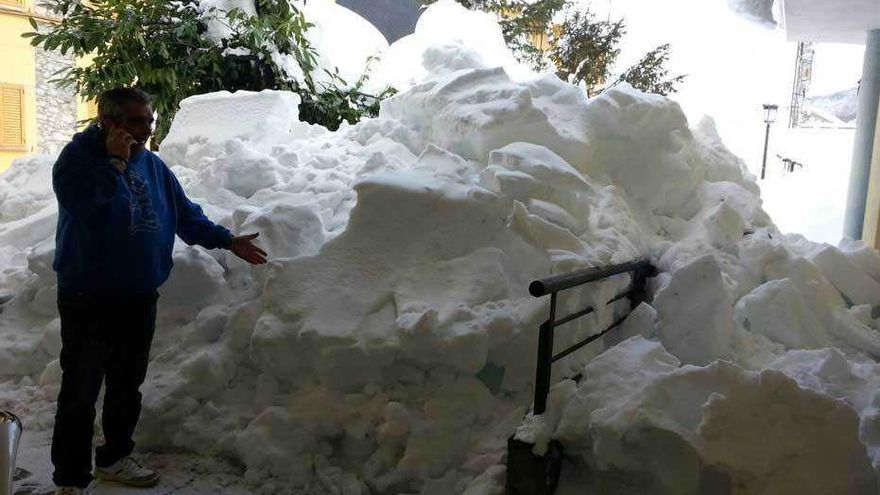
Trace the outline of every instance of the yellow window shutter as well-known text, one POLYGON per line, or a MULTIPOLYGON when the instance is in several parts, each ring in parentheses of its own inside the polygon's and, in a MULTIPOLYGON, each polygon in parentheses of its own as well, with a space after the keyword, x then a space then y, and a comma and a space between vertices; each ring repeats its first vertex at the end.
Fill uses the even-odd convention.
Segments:
POLYGON ((24 123, 24 88, 21 86, 0 84, 0 147, 10 149, 21 149, 25 147, 24 123))
POLYGON ((98 113, 97 103, 95 99, 91 99, 87 101, 87 118, 92 119, 96 118, 98 113))

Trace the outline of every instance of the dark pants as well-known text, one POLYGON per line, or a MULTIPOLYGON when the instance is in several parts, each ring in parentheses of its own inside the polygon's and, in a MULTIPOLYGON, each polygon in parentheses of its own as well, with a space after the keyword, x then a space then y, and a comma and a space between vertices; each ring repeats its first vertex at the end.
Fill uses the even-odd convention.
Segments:
POLYGON ((61 389, 58 397, 51 456, 55 468, 53 479, 56 485, 85 487, 92 479, 91 455, 96 401, 103 381, 105 388, 102 424, 106 443, 96 449, 95 465, 106 467, 130 454, 134 446, 132 438, 141 410, 141 395, 139 389, 145 378, 150 348, 155 326, 157 292, 147 294, 127 296, 96 296, 66 293, 58 294, 58 305, 61 321, 62 348, 60 362, 63 373, 61 389))

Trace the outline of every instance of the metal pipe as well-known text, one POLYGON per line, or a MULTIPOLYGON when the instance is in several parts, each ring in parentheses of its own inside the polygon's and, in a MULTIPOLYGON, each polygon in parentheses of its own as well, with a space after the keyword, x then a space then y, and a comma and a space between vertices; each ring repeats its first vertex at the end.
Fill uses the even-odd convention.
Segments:
POLYGON ((640 269, 633 273, 633 286, 631 290, 623 295, 630 300, 630 311, 636 309, 640 303, 645 302, 648 294, 647 285, 648 278, 656 275, 656 268, 651 265, 645 268, 640 269))
POLYGON ((18 447, 22 431, 22 424, 19 418, 10 412, 0 412, 0 495, 12 495, 13 491, 13 479, 15 471, 15 465, 18 447))
POLYGON ((548 320, 540 326, 535 388, 534 403, 534 414, 537 415, 543 414, 546 410, 546 402, 550 387, 553 350, 553 321, 555 320, 557 293, 551 294, 550 312, 550 316, 548 320))
POLYGON ((546 411, 547 399, 549 392, 553 362, 562 358, 602 336, 620 324, 625 317, 618 320, 602 332, 583 341, 555 356, 553 354, 554 327, 558 326, 593 312, 592 306, 556 321, 557 297, 559 291, 622 273, 632 272, 632 284, 629 290, 615 296, 607 304, 626 298, 631 300, 631 310, 643 299, 646 291, 646 278, 652 276, 656 271, 647 259, 638 259, 633 261, 609 267, 593 268, 533 281, 529 287, 529 292, 537 298, 547 294, 551 295, 549 319, 540 325, 536 369, 533 414, 540 415, 546 411))
POLYGON ((550 377, 551 373, 553 330, 552 326, 545 323, 541 325, 539 333, 538 356, 534 397, 534 415, 542 415, 546 410, 547 396, 549 392, 550 377))
POLYGON ((626 315, 616 320, 607 328, 601 332, 593 335, 577 343, 565 350, 551 357, 553 363, 565 357, 579 349, 602 337, 620 325, 626 319, 626 315))
POLYGON ((762 166, 761 173, 761 180, 765 179, 766 166, 767 160, 768 149, 770 129, 771 124, 768 122, 766 125, 765 141, 764 146, 762 166))
MULTIPOLYGON (((642 289, 636 281, 640 275, 641 270, 637 270, 633 273, 634 281, 631 289, 615 296, 606 303, 607 306, 622 299, 627 298, 633 299, 631 298, 637 295, 642 289)), ((596 310, 592 307, 588 307, 551 323, 554 328, 579 318, 591 314, 596 310)))
POLYGON ((595 310, 592 306, 580 311, 567 316, 556 321, 551 323, 554 328, 581 317, 590 314, 595 310))
POLYGON ((857 118, 849 185, 844 224, 844 235, 853 239, 861 239, 863 230, 870 173, 880 97, 880 29, 868 31, 867 36, 861 82, 859 88, 857 118))
POLYGON ((602 267, 590 268, 560 275, 553 276, 531 282, 529 286, 529 293, 534 297, 540 297, 576 286, 606 278, 618 274, 650 267, 650 262, 645 259, 640 259, 609 267, 602 267))

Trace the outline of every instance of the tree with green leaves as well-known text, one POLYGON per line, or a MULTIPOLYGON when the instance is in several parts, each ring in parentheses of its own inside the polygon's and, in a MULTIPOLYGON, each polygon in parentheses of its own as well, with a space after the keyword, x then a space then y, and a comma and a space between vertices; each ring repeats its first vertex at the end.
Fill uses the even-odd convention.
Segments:
POLYGON ((119 86, 136 86, 152 95, 158 118, 155 140, 156 144, 165 136, 181 100, 189 96, 216 91, 279 89, 296 92, 301 96, 300 118, 335 130, 344 120, 353 123, 363 117, 377 115, 380 96, 361 93, 365 77, 351 83, 343 81, 336 72, 318 66, 316 53, 305 36, 310 26, 301 11, 287 0, 256 0, 256 16, 237 8, 222 12, 214 8, 203 10, 195 0, 167 1, 137 0, 93 0, 87 4, 79 0, 50 0, 45 6, 60 18, 60 24, 40 27, 32 20, 34 31, 23 35, 31 38, 32 45, 80 56, 92 56, 92 63, 84 67, 69 67, 57 73, 54 82, 62 86, 72 86, 85 98, 96 98, 102 91, 119 86), (223 36, 209 36, 211 29, 223 31, 223 36))
MULTIPOLYGON (((685 79, 685 75, 671 75, 667 66, 671 52, 670 44, 663 44, 652 50, 631 66, 622 70, 615 79, 612 74, 620 53, 619 45, 626 33, 624 20, 600 20, 588 9, 582 7, 572 0, 456 0, 463 6, 496 14, 506 42, 518 60, 539 71, 553 69, 560 78, 583 88, 590 97, 624 81, 643 91, 665 95, 674 93, 678 85, 685 79)), ((422 0, 427 5, 437 0, 422 0)))
POLYGON ((684 81, 687 76, 681 75, 671 76, 666 65, 670 56, 671 48, 668 43, 659 46, 646 54, 635 64, 619 75, 615 83, 626 82, 636 88, 645 92, 666 95, 676 92, 677 85, 684 81))
POLYGON ((545 51, 547 47, 539 45, 536 40, 546 40, 552 26, 553 16, 567 5, 567 0, 539 0, 531 2, 526 2, 519 0, 496 0, 493 10, 500 15, 499 24, 506 42, 520 62, 525 63, 536 70, 546 70, 549 64, 545 51))
POLYGON ((684 75, 670 75, 667 66, 671 50, 670 44, 663 44, 650 51, 634 64, 623 70, 615 79, 611 78, 612 70, 620 54, 619 44, 627 32, 623 19, 599 21, 589 9, 569 7, 563 14, 561 23, 551 28, 547 56, 554 66, 559 77, 584 88, 589 97, 598 94, 607 88, 625 82, 642 91, 664 95, 675 93, 677 85, 685 79, 684 75))
POLYGON ((620 53, 619 44, 625 32, 624 22, 620 20, 614 22, 608 21, 596 21, 592 13, 585 10, 576 10, 565 17, 564 22, 556 29, 551 31, 550 46, 547 55, 554 65, 558 76, 568 82, 582 86, 590 97, 602 91, 609 74, 620 53))

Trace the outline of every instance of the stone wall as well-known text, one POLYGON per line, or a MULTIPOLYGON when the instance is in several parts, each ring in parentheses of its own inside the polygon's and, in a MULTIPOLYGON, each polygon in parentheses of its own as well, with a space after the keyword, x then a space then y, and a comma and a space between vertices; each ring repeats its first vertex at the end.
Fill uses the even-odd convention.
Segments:
POLYGON ((59 152, 77 130, 77 98, 73 88, 60 88, 48 81, 58 77, 55 73, 63 68, 72 66, 75 62, 73 55, 69 54, 65 56, 58 51, 47 51, 40 48, 35 48, 36 86, 37 152, 51 154, 59 152))

